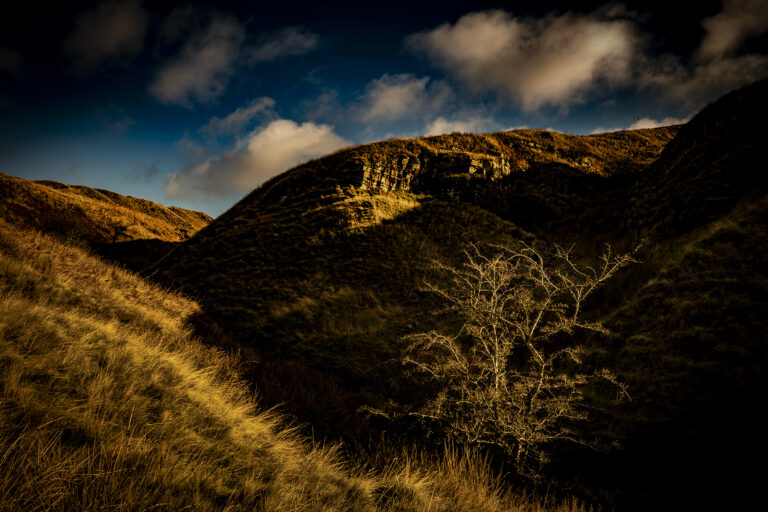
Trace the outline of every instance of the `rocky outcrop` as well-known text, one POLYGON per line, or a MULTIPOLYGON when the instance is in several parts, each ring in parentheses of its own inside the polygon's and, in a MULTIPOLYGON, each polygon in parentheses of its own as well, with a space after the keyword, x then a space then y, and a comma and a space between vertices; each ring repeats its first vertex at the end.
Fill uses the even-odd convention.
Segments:
POLYGON ((371 157, 362 161, 362 179, 360 185, 362 189, 385 192, 397 190, 410 190, 411 181, 422 169, 422 164, 418 157, 411 155, 395 155, 378 159, 371 157))
POLYGON ((387 192, 397 190, 418 191, 420 185, 433 184, 442 178, 460 175, 465 175, 493 181, 508 175, 513 171, 510 163, 504 156, 484 155, 476 155, 465 153, 441 153, 401 154, 380 157, 368 155, 361 159, 362 174, 361 188, 379 192, 387 192))

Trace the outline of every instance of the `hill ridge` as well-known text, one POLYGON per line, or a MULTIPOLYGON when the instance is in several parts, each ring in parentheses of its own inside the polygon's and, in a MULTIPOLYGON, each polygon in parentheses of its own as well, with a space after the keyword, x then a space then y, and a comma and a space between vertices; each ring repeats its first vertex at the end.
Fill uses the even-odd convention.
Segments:
POLYGON ((82 240, 92 244, 102 244, 143 239, 157 239, 169 242, 177 242, 188 239, 213 219, 207 214, 177 207, 167 207, 148 200, 119 194, 114 192, 77 185, 70 185, 49 180, 33 181, 0 173, 0 217, 14 223, 52 232, 82 240))

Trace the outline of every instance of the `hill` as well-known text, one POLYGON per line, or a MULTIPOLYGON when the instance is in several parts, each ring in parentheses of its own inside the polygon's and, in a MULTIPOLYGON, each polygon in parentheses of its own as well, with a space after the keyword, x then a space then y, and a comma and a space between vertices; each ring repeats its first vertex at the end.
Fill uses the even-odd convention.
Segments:
POLYGON ((260 187, 187 242, 172 252, 152 272, 157 279, 197 296, 207 317, 237 350, 250 352, 249 360, 259 361, 249 374, 268 403, 279 403, 322 432, 347 435, 362 428, 356 409, 394 395, 410 394, 411 384, 402 382, 401 370, 392 367, 402 347, 401 337, 414 329, 429 327, 441 306, 419 290, 435 259, 457 261, 466 242, 509 243, 517 239, 534 240, 531 234, 485 208, 459 201, 485 189, 501 194, 516 175, 521 179, 520 190, 536 189, 540 203, 535 216, 550 215, 555 223, 575 205, 565 200, 546 202, 581 176, 590 182, 579 201, 591 201, 586 191, 597 192, 602 182, 641 170, 658 155, 675 130, 668 128, 584 137, 568 136, 542 131, 524 131, 481 136, 457 135, 411 140, 395 140, 348 149, 293 169, 260 187), (537 174, 555 174, 559 179, 541 179, 537 174))
POLYGON ((204 213, 175 207, 168 207, 146 200, 118 194, 110 191, 49 181, 31 181, 0 173, 0 218, 17 225, 31 227, 69 239, 84 242, 96 249, 104 255, 139 269, 168 251, 171 243, 185 241, 213 219, 204 213))
POLYGON ((507 490, 490 473, 486 462, 470 453, 451 449, 440 459, 407 452, 378 468, 362 468, 340 458, 337 447, 323 447, 300 438, 277 412, 260 409, 237 371, 238 361, 192 335, 187 321, 200 309, 195 302, 169 292, 91 254, 38 231, 24 229, 0 222, 0 510, 163 510, 378 511, 583 511, 576 501, 547 507, 507 490))
POLYGON ((597 427, 627 446, 607 457, 581 453, 561 454, 561 467, 571 464, 581 486, 611 488, 614 500, 625 507, 687 507, 702 484, 726 497, 753 482, 742 460, 757 461, 766 446, 764 409, 756 405, 765 390, 765 306, 767 270, 764 263, 766 182, 761 148, 765 141, 765 80, 731 94, 706 108, 685 126, 578 137, 543 131, 520 131, 481 135, 459 134, 410 140, 393 140, 347 149, 297 167, 269 181, 154 266, 155 277, 198 298, 203 311, 197 321, 201 332, 215 333, 221 344, 242 352, 251 363, 245 374, 261 389, 266 403, 280 403, 319 432, 359 440, 396 425, 368 425, 355 411, 362 405, 419 400, 419 383, 408 379, 398 361, 405 334, 456 324, 454 319, 439 315, 441 304, 420 289, 425 277, 433 275, 432 260, 456 264, 467 241, 484 245, 514 241, 575 243, 579 257, 595 254, 604 241, 624 250, 642 243, 641 264, 627 270, 590 302, 588 315, 606 320, 613 334, 591 339, 594 363, 607 361, 631 387, 634 400, 628 408, 611 410, 597 427))

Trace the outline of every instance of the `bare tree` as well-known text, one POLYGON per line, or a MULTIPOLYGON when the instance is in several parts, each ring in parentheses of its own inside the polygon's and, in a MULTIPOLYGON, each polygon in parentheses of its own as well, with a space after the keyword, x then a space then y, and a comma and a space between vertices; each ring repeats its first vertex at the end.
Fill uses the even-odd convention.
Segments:
POLYGON ((433 331, 409 336, 410 342, 405 361, 439 383, 440 392, 413 414, 425 419, 439 421, 450 435, 469 443, 497 445, 511 455, 520 473, 535 479, 548 459, 547 448, 554 441, 565 440, 583 444, 590 443, 574 429, 576 423, 588 418, 588 408, 584 399, 584 385, 594 379, 603 379, 615 387, 617 399, 628 397, 626 388, 605 368, 589 374, 579 372, 582 361, 576 335, 589 331, 606 332, 601 323, 583 320, 582 309, 586 298, 620 269, 635 261, 630 254, 614 255, 608 247, 596 266, 582 266, 574 262, 570 251, 556 245, 548 261, 533 247, 523 244, 517 249, 497 247, 495 256, 485 256, 472 244, 465 250, 466 262, 458 268, 436 263, 448 276, 448 286, 427 283, 428 288, 443 298, 464 323, 457 334, 449 335, 433 331))

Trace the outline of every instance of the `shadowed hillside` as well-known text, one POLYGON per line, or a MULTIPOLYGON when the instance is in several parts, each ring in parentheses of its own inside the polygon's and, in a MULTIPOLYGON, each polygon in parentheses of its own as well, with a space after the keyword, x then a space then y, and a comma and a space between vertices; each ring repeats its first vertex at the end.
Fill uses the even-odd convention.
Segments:
POLYGON ((458 134, 411 140, 394 140, 347 149, 293 169, 263 185, 163 260, 153 271, 154 276, 199 298, 207 315, 236 349, 250 351, 256 362, 251 375, 267 401, 288 404, 286 408, 321 431, 347 434, 358 431, 362 420, 354 414, 358 407, 391 397, 411 394, 412 384, 403 380, 396 362, 403 347, 402 336, 416 329, 430 328, 441 305, 419 289, 432 271, 432 260, 457 261, 468 241, 488 245, 536 238, 505 219, 534 226, 532 219, 547 217, 553 226, 583 215, 585 203, 595 210, 601 191, 613 189, 650 164, 677 130, 664 128, 580 137, 530 130, 486 135, 458 134))
POLYGON ((764 207, 766 190, 761 153, 765 139, 765 81, 723 97, 684 126, 577 137, 541 131, 521 131, 487 135, 457 134, 411 140, 394 140, 347 149, 290 170, 261 186, 190 240, 175 249, 154 268, 154 276, 199 298, 203 311, 197 323, 202 331, 216 333, 221 343, 241 351, 253 361, 247 376, 258 385, 268 403, 285 403, 286 409, 324 434, 364 437, 382 426, 367 425, 355 411, 361 405, 420 399, 419 385, 405 377, 398 361, 405 334, 456 324, 453 318, 437 315, 441 305, 420 289, 434 259, 455 265, 465 244, 509 243, 514 240, 572 242, 581 256, 595 252, 604 241, 626 250, 641 244, 641 264, 625 271, 588 304, 588 315, 606 320, 612 335, 592 339, 594 364, 609 362, 630 385, 634 399, 629 407, 608 411, 597 427, 628 447, 607 456, 562 453, 561 467, 593 474, 576 477, 586 488, 611 488, 617 503, 639 507, 675 507, 690 502, 692 490, 702 483, 723 492, 749 481, 745 472, 732 469, 739 459, 730 448, 764 450, 765 411, 754 405, 764 393, 766 284, 764 207), (612 471, 617 461, 630 471, 612 471))
POLYGON ((439 458, 407 452, 377 468, 360 468, 340 458, 337 448, 314 445, 298 437, 277 412, 259 410, 238 373, 237 360, 193 337, 186 321, 200 309, 197 303, 168 292, 122 269, 37 231, 24 230, 0 221, 0 511, 42 510, 289 511, 307 510, 348 511, 400 510, 405 511, 585 511, 576 501, 545 507, 521 495, 510 493, 490 472, 487 462, 471 453, 452 449, 439 458))

